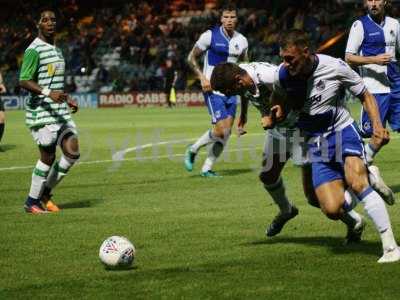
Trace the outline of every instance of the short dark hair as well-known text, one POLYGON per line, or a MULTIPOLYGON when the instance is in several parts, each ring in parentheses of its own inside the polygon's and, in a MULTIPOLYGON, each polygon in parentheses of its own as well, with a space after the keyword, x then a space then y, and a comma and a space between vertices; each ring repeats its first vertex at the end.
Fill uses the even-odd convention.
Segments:
POLYGON ((210 81, 212 89, 221 93, 226 94, 234 87, 237 81, 237 75, 242 75, 247 72, 236 64, 232 63, 227 63, 221 63, 216 66, 213 70, 210 81))
POLYGON ((237 9, 237 8, 235 4, 233 3, 228 3, 223 5, 222 4, 220 11, 221 15, 224 11, 235 11, 236 13, 237 9))
POLYGON ((311 43, 309 35, 304 31, 299 29, 292 29, 286 31, 282 33, 279 39, 279 43, 281 48, 284 49, 290 46, 305 47, 311 47, 311 43))
POLYGON ((38 23, 40 22, 41 18, 43 13, 49 11, 49 12, 53 12, 56 16, 57 18, 57 14, 56 11, 53 7, 49 6, 43 6, 45 7, 41 7, 38 11, 37 9, 37 14, 35 18, 35 22, 38 23))

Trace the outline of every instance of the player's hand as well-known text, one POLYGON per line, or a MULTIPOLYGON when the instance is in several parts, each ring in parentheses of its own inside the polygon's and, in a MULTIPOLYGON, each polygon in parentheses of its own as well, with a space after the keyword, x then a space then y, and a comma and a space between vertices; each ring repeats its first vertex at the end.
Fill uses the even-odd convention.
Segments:
POLYGON ((376 56, 375 57, 375 63, 381 65, 385 65, 389 64, 392 58, 392 55, 385 53, 384 54, 380 54, 376 56))
POLYGON ((68 95, 67 104, 70 107, 71 111, 73 114, 77 112, 79 108, 78 105, 78 103, 70 97, 68 95))
POLYGON ((261 120, 261 124, 264 129, 265 130, 274 128, 276 123, 275 117, 271 114, 272 115, 267 115, 262 117, 261 120))
POLYGON ((238 136, 240 136, 246 134, 247 132, 248 131, 244 130, 245 125, 247 122, 247 116, 243 115, 240 115, 237 126, 237 130, 238 136))
POLYGON ((285 118, 284 112, 281 106, 279 105, 275 105, 269 110, 271 111, 271 115, 274 117, 275 121, 279 123, 280 122, 284 120, 285 118))
POLYGON ((211 92, 212 90, 210 81, 205 77, 203 76, 200 80, 203 92, 211 92))
POLYGON ((388 144, 390 140, 390 136, 389 131, 385 128, 381 126, 380 126, 373 129, 372 141, 374 145, 377 145, 382 146, 388 144))
POLYGON ((60 91, 51 91, 49 95, 49 96, 53 101, 57 103, 61 103, 67 101, 68 96, 69 95, 60 91))
POLYGON ((4 84, 0 84, 0 94, 6 93, 7 92, 6 88, 4 84))

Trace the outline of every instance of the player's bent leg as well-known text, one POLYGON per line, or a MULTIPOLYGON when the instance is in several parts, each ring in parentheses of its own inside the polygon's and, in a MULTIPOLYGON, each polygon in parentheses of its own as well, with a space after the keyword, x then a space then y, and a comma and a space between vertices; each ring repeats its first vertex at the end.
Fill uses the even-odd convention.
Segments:
POLYGON ((74 132, 70 132, 72 133, 64 135, 62 139, 60 144, 62 151, 62 155, 60 159, 53 164, 48 176, 45 184, 45 188, 41 200, 45 205, 48 211, 57 212, 61 209, 53 202, 51 192, 60 182, 67 174, 70 169, 78 160, 80 156, 79 149, 79 145, 77 137, 74 132))
POLYGON ((213 129, 212 134, 216 139, 209 149, 207 157, 202 167, 201 175, 204 177, 219 177, 212 169, 214 164, 218 158, 222 153, 225 146, 230 136, 231 132, 231 127, 233 123, 233 118, 230 116, 226 118, 218 121, 215 125, 213 129))
POLYGON ((323 183, 315 188, 315 191, 322 211, 329 219, 336 220, 340 219, 344 212, 343 208, 345 204, 344 193, 344 184, 342 179, 338 179, 323 183))
POLYGON ((265 189, 280 210, 266 230, 266 236, 271 237, 280 233, 286 223, 291 219, 298 215, 298 210, 288 198, 286 192, 286 188, 280 175, 286 161, 281 162, 279 154, 268 155, 264 153, 263 157, 262 170, 259 175, 259 179, 263 184, 265 189), (271 159, 270 163, 267 162, 271 159), (270 164, 272 165, 267 167, 270 164))
POLYGON ((361 241, 361 237, 366 225, 364 218, 358 213, 354 209, 357 204, 359 200, 352 190, 348 189, 344 193, 345 200, 350 210, 344 212, 340 220, 347 225, 347 232, 344 244, 346 245, 354 243, 357 243, 361 241))
MULTIPOLYGON (((351 211, 346 211, 340 216, 340 220, 346 225, 347 231, 344 243, 346 245, 348 244, 360 242, 362 234, 366 225, 364 220, 361 215, 354 210, 349 210, 351 211)), ((303 183, 303 187, 304 193, 310 205, 315 207, 320 208, 319 202, 312 184, 312 171, 311 164, 307 164, 302 166, 303 183)), ((349 203, 359 201, 356 199, 352 200, 350 193, 346 190, 344 195, 345 201, 349 203)))
POLYGON ((37 162, 32 174, 32 177, 30 189, 28 197, 25 202, 24 208, 26 212, 35 214, 46 213, 45 209, 41 206, 40 200, 43 192, 45 188, 45 183, 47 179, 51 166, 55 159, 55 146, 51 146, 47 147, 39 147, 40 154, 40 158, 37 162))
POLYGON ((186 149, 184 156, 184 165, 186 170, 190 172, 193 170, 196 156, 199 150, 203 147, 212 143, 216 141, 216 137, 212 135, 212 130, 210 129, 205 132, 194 144, 190 144, 186 149))
MULTIPOLYGON (((184 164, 186 171, 192 171, 194 166, 195 158, 199 150, 204 147, 210 144, 214 143, 220 139, 215 133, 214 128, 204 133, 195 143, 188 146, 185 153, 184 164)), ((228 115, 226 111, 226 106, 224 100, 226 97, 219 95, 217 95, 211 92, 209 93, 204 93, 204 99, 211 117, 213 126, 221 120, 225 119, 228 115)), ((212 172, 205 174, 206 175, 216 175, 212 172)))
POLYGON ((195 159, 199 150, 205 146, 214 143, 219 139, 218 137, 214 135, 213 130, 214 129, 210 129, 205 132, 194 144, 190 144, 186 149, 184 156, 184 165, 186 170, 190 172, 192 171, 194 167, 195 159))
POLYGON ((348 183, 357 194, 359 199, 364 206, 365 211, 374 223, 380 235, 383 249, 383 256, 377 261, 380 263, 394 262, 400 260, 400 253, 392 231, 389 215, 384 204, 383 200, 377 192, 373 190, 371 186, 369 186, 366 167, 360 157, 353 156, 345 157, 345 165, 344 165, 346 180, 348 183))

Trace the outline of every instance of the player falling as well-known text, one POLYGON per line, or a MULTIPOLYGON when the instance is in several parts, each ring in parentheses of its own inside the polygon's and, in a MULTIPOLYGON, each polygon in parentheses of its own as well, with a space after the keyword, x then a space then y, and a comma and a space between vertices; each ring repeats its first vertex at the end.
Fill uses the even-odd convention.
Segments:
POLYGON ((65 61, 60 49, 55 46, 54 41, 56 26, 56 20, 55 13, 50 10, 42 10, 37 24, 38 35, 25 51, 19 81, 20 86, 30 92, 30 96, 26 106, 26 125, 29 127, 34 140, 38 146, 40 157, 33 171, 30 190, 24 206, 26 212, 37 214, 60 211, 58 207, 51 199, 51 191, 62 179, 80 156, 75 123, 72 120, 68 106, 70 106, 73 112, 77 112, 77 105, 67 94, 63 92, 64 84, 65 61), (57 145, 61 146, 62 154, 60 160, 55 162, 57 145))

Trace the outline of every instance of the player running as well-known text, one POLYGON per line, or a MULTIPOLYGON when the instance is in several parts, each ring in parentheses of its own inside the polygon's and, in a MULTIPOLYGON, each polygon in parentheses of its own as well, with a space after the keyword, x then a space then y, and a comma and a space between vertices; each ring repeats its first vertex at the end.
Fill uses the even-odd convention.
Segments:
POLYGON ((76 127, 71 117, 68 107, 69 105, 73 112, 77 112, 77 105, 67 94, 63 92, 64 82, 65 61, 60 49, 55 46, 54 41, 56 26, 56 20, 55 13, 50 10, 43 10, 37 23, 38 35, 25 51, 20 76, 19 85, 30 92, 30 97, 27 103, 26 112, 26 124, 30 129, 34 140, 38 146, 40 157, 33 171, 30 190, 24 206, 25 211, 34 214, 40 214, 49 211, 54 212, 60 210, 51 199, 51 191, 61 180, 79 157, 79 150, 76 127), (62 154, 60 160, 55 162, 57 145, 61 146, 62 154), (46 207, 41 206, 41 200, 46 207))
MULTIPOLYGON (((310 204, 319 208, 318 202, 312 186, 311 165, 305 157, 306 149, 304 137, 296 127, 297 114, 292 110, 285 120, 279 123, 276 128, 267 130, 266 139, 263 155, 262 168, 259 178, 267 192, 280 209, 278 214, 267 228, 266 233, 268 237, 277 235, 288 221, 298 215, 298 209, 287 197, 286 188, 281 177, 281 173, 287 161, 292 158, 294 163, 302 167, 304 193, 310 204)), ((211 78, 211 84, 214 90, 218 90, 227 95, 242 95, 241 100, 242 109, 239 123, 244 126, 247 121, 247 104, 249 100, 260 112, 264 129, 272 126, 270 97, 273 86, 275 73, 278 67, 264 62, 255 62, 246 64, 223 63, 214 68, 211 78)), ((341 219, 347 226, 346 243, 360 241, 365 224, 361 216, 353 210, 342 214, 341 219)), ((351 194, 346 191, 347 202, 351 202, 351 194)))
MULTIPOLYGON (((400 132, 400 68, 396 58, 400 45, 400 28, 399 21, 385 15, 385 6, 388 1, 380 0, 364 0, 368 13, 353 23, 348 40, 346 50, 346 61, 352 66, 357 66, 368 90, 373 94, 377 102, 380 114, 380 118, 385 128, 387 122, 394 131, 400 132)), ((371 121, 366 111, 362 107, 361 118, 361 130, 363 137, 372 137, 371 141, 365 146, 367 163, 372 163, 374 157, 381 147, 374 139, 371 121)), ((393 192, 382 180, 377 167, 373 166, 370 170, 374 175, 375 182, 386 202, 391 205, 395 201, 393 192)))
POLYGON ((218 176, 212 169, 215 162, 222 152, 230 136, 236 112, 237 100, 236 96, 228 97, 220 93, 212 91, 210 83, 210 78, 213 68, 219 63, 228 61, 233 62, 247 60, 247 55, 248 43, 246 38, 235 30, 237 22, 237 16, 236 7, 229 5, 222 8, 221 21, 222 25, 208 30, 202 34, 191 51, 188 57, 188 62, 200 81, 209 113, 211 116, 213 128, 207 131, 192 145, 187 148, 184 161, 185 167, 188 171, 192 171, 196 155, 201 148, 207 145, 211 144, 207 157, 202 167, 201 175, 205 177, 214 177, 218 176), (199 68, 198 58, 205 53, 203 71, 199 68))

